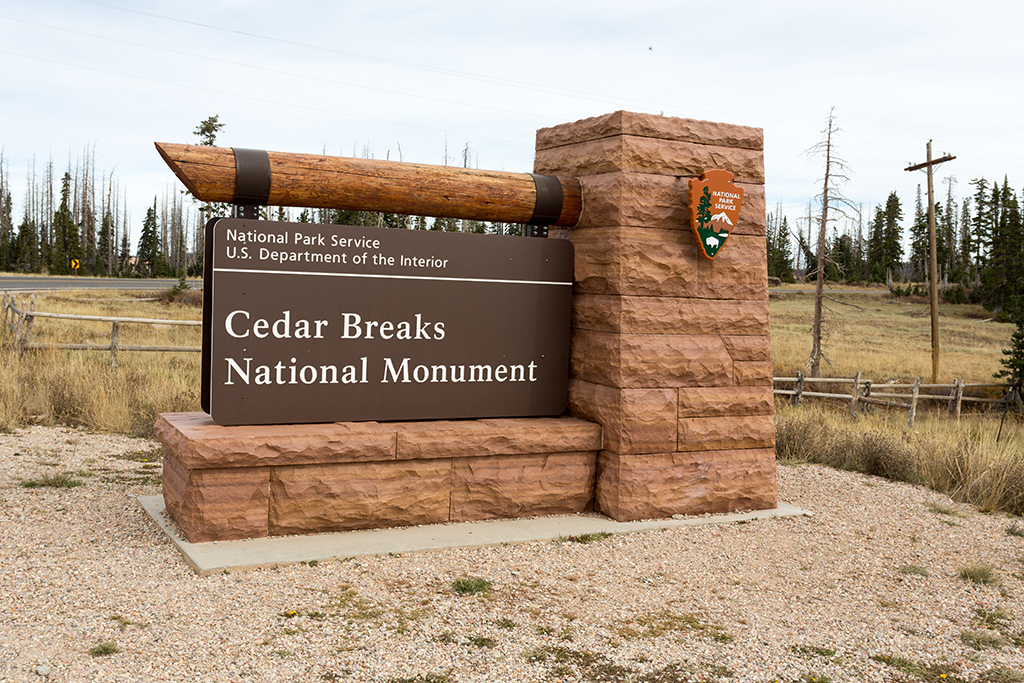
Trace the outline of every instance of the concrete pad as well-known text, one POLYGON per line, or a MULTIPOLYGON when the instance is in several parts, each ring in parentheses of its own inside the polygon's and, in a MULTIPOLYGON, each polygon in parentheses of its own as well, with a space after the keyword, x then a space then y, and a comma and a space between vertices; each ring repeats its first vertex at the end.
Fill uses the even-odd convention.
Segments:
POLYGON ((140 496, 140 504, 172 541, 190 567, 202 576, 251 568, 281 566, 313 561, 325 561, 360 556, 548 540, 593 533, 622 533, 714 524, 724 524, 775 517, 812 516, 810 512, 781 502, 775 509, 726 514, 628 522, 618 522, 596 514, 585 514, 430 525, 309 535, 198 543, 190 543, 181 536, 165 511, 163 496, 140 496))

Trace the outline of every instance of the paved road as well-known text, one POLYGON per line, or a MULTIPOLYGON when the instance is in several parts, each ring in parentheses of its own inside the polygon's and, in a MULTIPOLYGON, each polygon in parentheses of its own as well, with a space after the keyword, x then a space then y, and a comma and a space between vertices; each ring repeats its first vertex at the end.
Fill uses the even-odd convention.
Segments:
MULTIPOLYGON (((169 289, 177 283, 177 279, 151 279, 117 278, 35 276, 37 275, 22 276, 0 275, 0 291, 32 291, 70 289, 93 289, 156 290, 169 289)), ((188 279, 188 284, 193 288, 202 289, 202 279, 188 279)))

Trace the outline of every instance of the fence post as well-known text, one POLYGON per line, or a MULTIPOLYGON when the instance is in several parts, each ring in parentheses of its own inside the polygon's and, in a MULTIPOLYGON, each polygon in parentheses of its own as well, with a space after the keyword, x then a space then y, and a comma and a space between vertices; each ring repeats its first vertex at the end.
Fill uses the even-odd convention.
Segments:
POLYGON ((118 367, 118 358, 117 356, 118 352, 119 330, 119 322, 113 320, 112 324, 111 339, 111 367, 115 368, 118 367))
POLYGON ((796 406, 802 403, 802 396, 804 385, 804 372, 797 372, 797 381, 795 385, 795 393, 793 398, 793 402, 796 406))
MULTIPOLYGON (((866 380, 865 383, 864 394, 863 394, 865 398, 871 398, 872 380, 866 380)), ((872 407, 870 402, 866 402, 864 409, 866 413, 870 413, 872 407)))
POLYGON ((954 409, 954 404, 956 400, 956 395, 958 386, 960 382, 959 378, 955 378, 950 392, 950 398, 947 404, 947 414, 952 416, 954 409))
POLYGON ((959 410, 964 401, 964 380, 959 380, 959 384, 956 387, 956 405, 955 410, 956 420, 959 421, 959 410))
POLYGON ((851 402, 851 415, 856 418, 858 414, 858 404, 860 392, 860 387, 861 371, 857 371, 854 378, 851 402))
POLYGON ((910 406, 910 413, 908 423, 908 428, 912 428, 914 427, 919 390, 920 380, 919 376, 915 378, 910 406))

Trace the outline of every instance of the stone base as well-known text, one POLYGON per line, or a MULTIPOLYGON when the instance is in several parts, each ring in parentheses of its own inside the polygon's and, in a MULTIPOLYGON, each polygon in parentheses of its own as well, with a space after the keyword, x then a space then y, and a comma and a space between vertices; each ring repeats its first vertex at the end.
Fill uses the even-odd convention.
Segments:
POLYGON ((776 508, 777 502, 775 453, 773 448, 760 449, 654 454, 623 455, 602 451, 599 458, 599 473, 596 490, 597 510, 619 522, 668 517, 674 514, 690 515, 776 508))
POLYGON ((161 414, 153 430, 165 447, 163 489, 166 508, 190 542, 198 542, 383 527, 583 512, 592 508, 597 456, 601 443, 601 426, 575 418, 540 418, 388 423, 349 423, 231 427, 218 426, 204 413, 161 414))

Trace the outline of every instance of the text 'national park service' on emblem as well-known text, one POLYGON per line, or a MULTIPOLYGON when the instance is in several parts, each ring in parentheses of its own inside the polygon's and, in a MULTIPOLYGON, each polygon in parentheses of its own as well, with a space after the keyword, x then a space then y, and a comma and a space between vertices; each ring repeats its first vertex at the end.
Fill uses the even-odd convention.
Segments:
POLYGON ((689 198, 691 221, 691 226, 702 253, 707 258, 713 260, 724 246, 737 223, 743 196, 745 190, 733 184, 733 173, 720 169, 712 169, 703 172, 701 179, 693 178, 689 180, 689 198))

